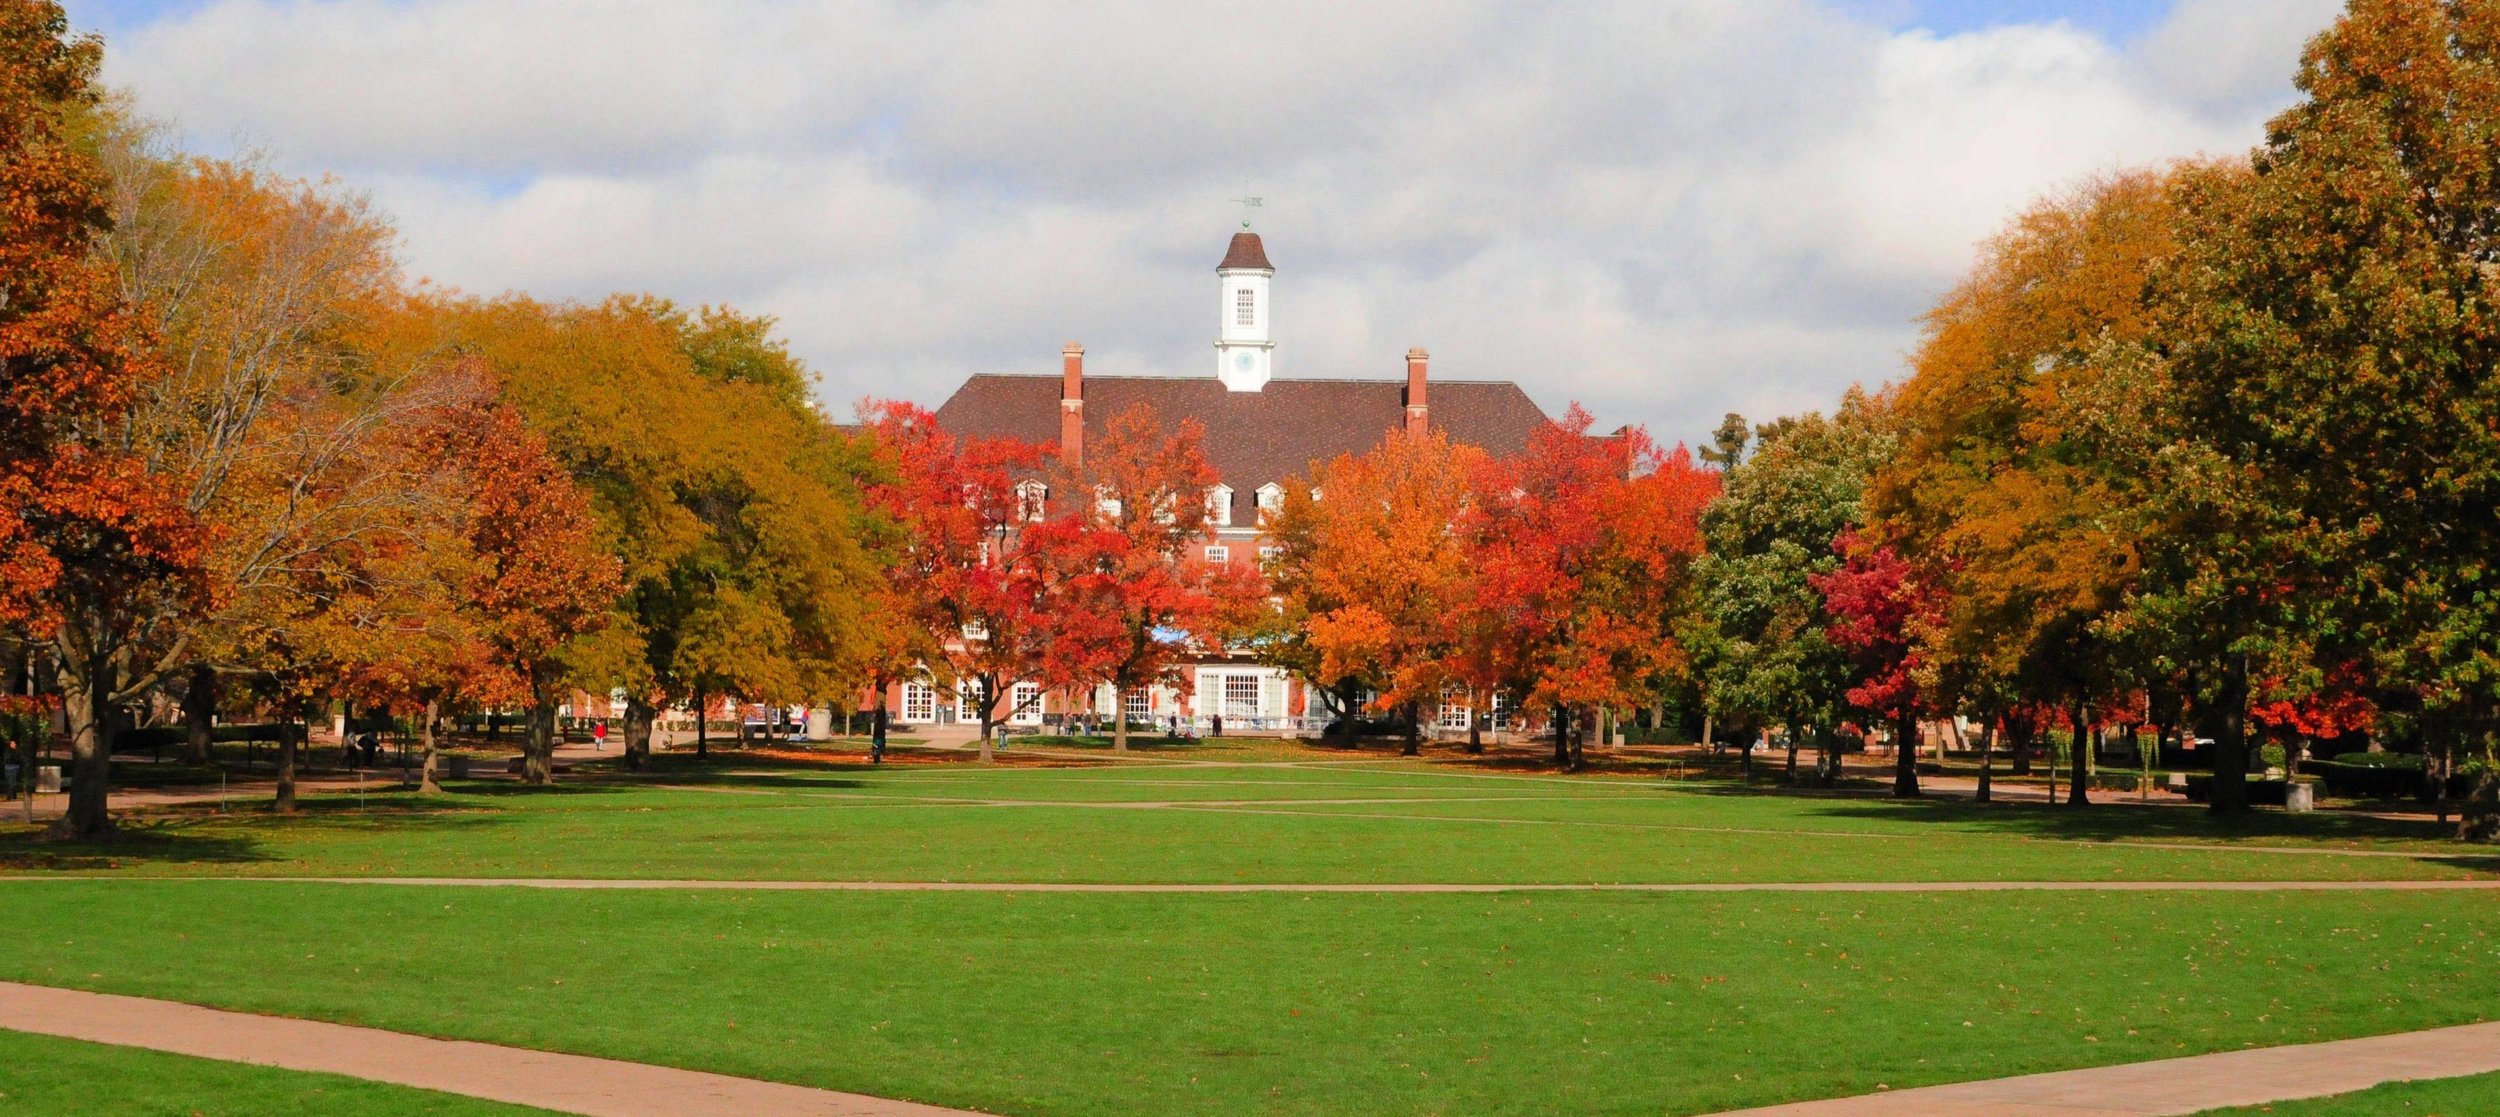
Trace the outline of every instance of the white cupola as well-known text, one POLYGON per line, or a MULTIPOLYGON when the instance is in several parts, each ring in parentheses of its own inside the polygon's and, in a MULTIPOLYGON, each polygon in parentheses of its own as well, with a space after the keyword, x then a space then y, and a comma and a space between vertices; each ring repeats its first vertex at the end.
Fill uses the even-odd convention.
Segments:
POLYGON ((1259 392, 1272 376, 1272 351, 1270 285, 1274 272, 1257 234, 1246 231, 1235 233, 1218 271, 1220 299, 1219 335, 1216 341, 1218 377, 1231 392, 1259 392))

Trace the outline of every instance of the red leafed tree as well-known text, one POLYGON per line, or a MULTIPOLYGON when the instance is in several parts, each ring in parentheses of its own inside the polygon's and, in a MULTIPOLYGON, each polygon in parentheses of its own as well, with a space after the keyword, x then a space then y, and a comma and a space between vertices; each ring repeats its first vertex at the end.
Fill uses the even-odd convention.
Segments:
POLYGON ((493 671, 507 672, 529 703, 523 772, 525 782, 544 785, 551 776, 556 708, 571 674, 568 654, 577 640, 605 626, 623 588, 620 563, 598 538, 588 505, 566 470, 550 455, 544 436, 525 426, 511 408, 479 407, 472 422, 458 424, 449 453, 475 488, 463 535, 472 559, 464 592, 491 655, 485 670, 468 673, 479 682, 493 686, 493 671))
POLYGON ((1833 620, 1825 630, 1834 645, 1855 658, 1858 681, 1846 691, 1846 701, 1876 718, 1890 720, 1895 736, 1896 771, 1893 795, 1906 799, 1920 796, 1916 767, 1918 723, 1923 704, 1921 638, 1941 625, 1944 600, 1940 589, 1919 575, 1890 545, 1878 545, 1846 530, 1833 545, 1844 561, 1840 568, 1811 578, 1833 620))
POLYGON ((58 836, 92 837, 110 830, 106 792, 114 710, 138 696, 115 668, 136 650, 96 635, 129 633, 130 624, 62 624, 66 618, 113 617, 202 603, 202 535, 176 495, 123 448, 114 425, 141 384, 157 375, 148 338, 92 249, 108 222, 103 173, 89 153, 65 136, 64 115, 90 110, 101 51, 93 37, 70 40, 61 6, 40 0, 0 1, 0 623, 13 624, 50 643, 61 670, 71 734, 73 776, 68 810, 53 830, 58 836))
POLYGON ((1039 477, 1050 455, 1043 447, 1011 439, 958 440, 939 428, 932 413, 907 403, 879 402, 865 409, 893 475, 869 490, 870 504, 899 525, 891 577, 902 607, 927 634, 927 650, 937 655, 940 680, 969 693, 980 714, 980 759, 994 760, 995 729, 1011 715, 1012 684, 1039 676, 1049 632, 1045 606, 1049 574, 1027 528, 1045 519, 1049 502, 1039 477))
POLYGON ((1503 649, 1485 655, 1519 672, 1512 685, 1526 703, 1554 710, 1556 762, 1573 767, 1580 761, 1574 720, 1591 710, 1637 703, 1661 675, 1680 665, 1681 651, 1668 633, 1669 618, 1693 558, 1702 551, 1699 514, 1717 492, 1717 474, 1698 468, 1683 448, 1661 452, 1636 428, 1605 437, 1590 436, 1591 417, 1575 404, 1563 420, 1535 433, 1524 452, 1483 469, 1461 533, 1468 548, 1472 587, 1469 628, 1502 641, 1503 649))
POLYGON ((2250 705, 2248 716, 2280 736, 2291 738, 2286 749, 2286 768, 2294 776, 2310 742, 2335 738, 2352 732, 2370 730, 2377 722, 2378 708, 2362 692, 2364 677, 2360 669, 2347 664, 2326 673, 2322 683, 2302 693, 2281 680, 2269 680, 2256 689, 2260 697, 2250 705))
POLYGON ((1167 434, 1152 409, 1142 404, 1114 417, 1088 445, 1081 464, 1063 469, 1054 482, 1045 520, 1025 529, 1048 580, 1041 678, 1050 683, 1085 689, 1106 683, 1113 687, 1113 750, 1127 750, 1126 694, 1173 678, 1185 653, 1209 647, 1220 594, 1241 597, 1249 567, 1212 567, 1200 558, 1200 546, 1209 538, 1210 492, 1220 478, 1203 451, 1203 429, 1193 419, 1167 434))

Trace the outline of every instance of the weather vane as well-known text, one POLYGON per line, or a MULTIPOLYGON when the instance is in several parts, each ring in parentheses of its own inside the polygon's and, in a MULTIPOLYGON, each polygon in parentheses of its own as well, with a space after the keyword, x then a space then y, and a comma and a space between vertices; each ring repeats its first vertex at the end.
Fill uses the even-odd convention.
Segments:
POLYGON ((1244 214, 1241 224, 1243 229, 1248 231, 1252 226, 1252 216, 1250 210, 1262 207, 1264 200, 1256 195, 1234 199, 1234 201, 1244 207, 1244 214))

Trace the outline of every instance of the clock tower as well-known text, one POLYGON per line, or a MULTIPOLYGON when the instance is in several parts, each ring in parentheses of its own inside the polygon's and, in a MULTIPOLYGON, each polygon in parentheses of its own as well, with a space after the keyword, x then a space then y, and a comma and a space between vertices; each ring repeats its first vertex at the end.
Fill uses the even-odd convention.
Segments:
POLYGON ((1274 345, 1271 334, 1270 282, 1274 273, 1257 234, 1246 231, 1235 233, 1218 271, 1220 300, 1219 336, 1215 342, 1218 377, 1231 392, 1259 392, 1272 376, 1271 358, 1274 345))

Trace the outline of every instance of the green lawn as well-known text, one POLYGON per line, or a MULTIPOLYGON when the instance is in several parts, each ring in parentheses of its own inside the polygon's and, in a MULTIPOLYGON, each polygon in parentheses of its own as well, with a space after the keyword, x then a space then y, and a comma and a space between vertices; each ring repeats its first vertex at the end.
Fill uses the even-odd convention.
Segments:
POLYGON ((2491 896, 2458 894, 1534 895, 596 893, 207 881, 12 883, 0 910, 0 977, 688 1067, 1020 1114, 1691 1113, 1808 1097, 2471 1022, 2500 1002, 2500 925, 2491 896))
POLYGON ((0 830, 0 924, 0 977, 718 1071, 1015 1114, 1678 1113, 2473 1022, 2500 1001, 2500 895, 2491 892, 1216 894, 624 891, 395 887, 181 878, 322 875, 1203 882, 2335 879, 2489 876, 2492 853, 2444 842, 2427 826, 2280 813, 2219 827, 2199 811, 2110 807, 2087 811, 1775 794, 1665 774, 1572 778, 1385 761, 1258 763, 1263 754, 1209 746, 1183 762, 1024 770, 923 763, 878 769, 674 761, 659 785, 581 780, 550 794, 477 783, 441 800, 328 798, 292 820, 251 813, 146 819, 112 846, 61 849, 0 830))
POLYGON ((2327 1098, 2207 1111, 2195 1117, 2374 1117, 2480 1117, 2500 1111, 2500 1073, 2445 1079, 2391 1083, 2367 1090, 2327 1098))
POLYGON ((52 1117, 271 1117, 355 1114, 364 1117, 532 1117, 548 1111, 336 1076, 273 1069, 0 1030, 0 1114, 52 1117))
POLYGON ((2038 807, 1772 794, 1722 782, 1522 775, 1373 764, 1139 765, 985 771, 959 767, 712 769, 664 774, 665 786, 577 781, 550 794, 485 783, 433 801, 406 795, 316 798, 310 817, 278 820, 256 810, 139 819, 122 842, 99 850, 65 850, 37 843, 27 828, 0 823, 0 867, 170 875, 411 875, 1109 882, 1687 882, 1925 880, 2133 880, 2459 878, 2500 870, 2500 854, 2438 840, 2436 829, 2340 816, 2272 814, 2221 827, 2196 810, 2108 806, 2079 812, 2038 807))

